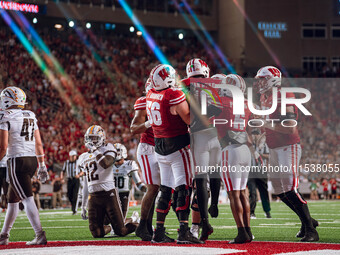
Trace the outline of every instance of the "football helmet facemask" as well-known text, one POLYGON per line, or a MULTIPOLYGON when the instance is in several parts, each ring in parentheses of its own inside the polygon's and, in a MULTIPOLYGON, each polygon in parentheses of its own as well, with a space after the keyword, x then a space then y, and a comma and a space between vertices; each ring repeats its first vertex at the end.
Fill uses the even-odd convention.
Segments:
POLYGON ((7 109, 15 105, 19 107, 20 108, 24 108, 24 107, 26 100, 26 96, 25 92, 21 89, 17 87, 11 86, 13 87, 8 87, 3 90, 0 95, 1 99, 1 108, 3 109, 7 109))
POLYGON ((152 88, 152 81, 150 77, 149 77, 146 82, 145 85, 145 92, 147 95, 148 91, 152 88))
POLYGON ((115 143, 114 145, 117 151, 116 161, 118 161, 122 159, 126 159, 127 157, 127 149, 124 145, 119 143, 115 143))
POLYGON ((166 64, 161 64, 156 66, 156 67, 152 69, 150 76, 152 80, 152 84, 154 89, 157 90, 161 90, 166 89, 166 88, 175 86, 176 82, 176 73, 175 69, 171 66, 166 64))
POLYGON ((186 73, 188 78, 199 75, 203 75, 204 78, 209 78, 210 74, 210 70, 207 64, 202 60, 198 58, 193 58, 195 59, 191 59, 187 64, 186 69, 186 73))
POLYGON ((256 80, 254 84, 255 89, 261 94, 265 93, 267 91, 273 87, 276 87, 281 86, 281 79, 282 75, 279 69, 273 66, 266 66, 259 69, 255 77, 256 80))
POLYGON ((104 145, 106 139, 106 135, 104 130, 101 126, 97 125, 91 125, 87 130, 84 137, 85 145, 90 151, 97 149, 103 145, 104 145))
MULTIPOLYGON (((227 75, 223 74, 216 74, 211 77, 212 78, 224 80, 225 79, 227 85, 233 85, 239 88, 242 92, 244 94, 246 90, 246 85, 244 79, 240 76, 236 74, 231 74, 227 75)), ((227 89, 220 89, 220 96, 227 96, 231 97, 232 96, 231 92, 227 89)))

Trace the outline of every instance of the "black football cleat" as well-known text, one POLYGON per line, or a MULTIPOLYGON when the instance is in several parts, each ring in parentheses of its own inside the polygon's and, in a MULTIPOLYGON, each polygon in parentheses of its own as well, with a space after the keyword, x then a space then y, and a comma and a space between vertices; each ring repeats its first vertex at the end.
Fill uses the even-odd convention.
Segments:
POLYGON ((180 228, 178 231, 177 245, 178 244, 204 244, 205 242, 198 239, 193 236, 189 228, 180 228))
POLYGON ((249 236, 245 228, 239 227, 238 230, 238 234, 236 238, 229 242, 229 244, 239 244, 248 243, 252 241, 252 237, 249 236))
POLYGON ((303 242, 317 242, 319 240, 319 236, 317 231, 316 231, 314 227, 313 229, 306 230, 306 234, 305 235, 300 241, 303 242))
POLYGON ((217 218, 219 213, 218 206, 217 204, 211 204, 208 210, 208 211, 212 218, 217 218))
MULTIPOLYGON (((306 225, 302 224, 300 229, 299 231, 296 235, 297 238, 303 238, 305 235, 305 226, 306 225)), ((319 226, 319 222, 316 220, 312 218, 312 223, 314 228, 317 228, 315 227, 319 226)))
POLYGON ((152 239, 152 235, 150 235, 150 234, 146 227, 140 227, 140 224, 136 229, 135 234, 136 232, 136 236, 140 237, 142 240, 143 241, 151 241, 152 239))
POLYGON ((153 239, 152 237, 151 243, 171 243, 175 241, 175 240, 165 235, 165 229, 164 227, 162 228, 156 228, 156 230, 154 232, 153 239))
POLYGON ((204 226, 203 224, 201 235, 199 240, 204 241, 206 241, 208 239, 209 235, 211 235, 213 232, 213 227, 209 224, 205 224, 204 226))

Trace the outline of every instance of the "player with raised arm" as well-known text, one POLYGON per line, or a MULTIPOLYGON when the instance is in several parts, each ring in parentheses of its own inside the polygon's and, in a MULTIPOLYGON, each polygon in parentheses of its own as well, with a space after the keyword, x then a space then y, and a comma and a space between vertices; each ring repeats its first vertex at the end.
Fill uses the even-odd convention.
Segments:
MULTIPOLYGON (((114 176, 115 186, 118 190, 120 200, 123 214, 125 220, 125 218, 129 208, 130 186, 130 179, 132 178, 138 189, 142 191, 142 192, 146 192, 147 189, 145 184, 141 180, 138 172, 139 168, 137 164, 134 160, 126 160, 127 156, 127 149, 123 144, 117 143, 113 145, 116 149, 117 153, 116 161, 113 166, 113 170, 114 176)), ((132 214, 138 214, 136 211, 132 214)))
MULTIPOLYGON (((199 214, 197 214, 197 206, 192 206, 193 212, 191 232, 196 236, 198 236, 199 227, 198 223, 202 222, 202 230, 200 240, 206 241, 209 235, 213 234, 213 229, 209 222, 208 213, 208 201, 209 197, 208 188, 208 175, 211 194, 211 204, 209 211, 212 217, 218 217, 218 201, 221 183, 220 177, 217 171, 215 172, 207 171, 210 167, 220 165, 221 159, 221 150, 217 135, 216 127, 212 127, 211 122, 205 123, 202 119, 203 117, 199 111, 198 115, 193 109, 191 115, 190 134, 191 132, 191 148, 193 155, 195 170, 195 183, 193 204, 197 201, 199 214)), ((210 78, 210 70, 208 66, 202 59, 194 58, 187 63, 186 69, 187 79, 183 80, 186 86, 190 86, 190 79, 195 78, 210 78)), ((190 91, 192 96, 200 101, 200 93, 206 93, 196 88, 190 91)), ((211 111, 211 106, 208 111, 208 118, 221 112, 218 108, 214 107, 214 111, 211 111)))
POLYGON ((33 198, 31 179, 38 168, 38 177, 42 183, 49 178, 44 160, 44 152, 36 117, 32 111, 24 110, 26 99, 26 95, 23 90, 17 87, 7 87, 2 91, 0 96, 3 110, 0 114, 0 160, 5 156, 7 150, 8 162, 8 171, 10 183, 8 193, 8 208, 6 214, 5 221, 0 236, 0 245, 7 245, 10 231, 15 221, 19 211, 19 201, 23 203, 28 218, 36 236, 32 241, 26 243, 26 245, 43 245, 47 244, 46 235, 42 228, 39 216, 39 213, 33 198))
POLYGON ((86 174, 86 181, 84 182, 82 208, 82 218, 87 220, 86 211, 86 206, 88 201, 88 212, 89 228, 91 233, 94 238, 98 238, 103 237, 111 231, 111 226, 104 226, 104 222, 105 214, 109 219, 115 234, 120 236, 124 236, 135 231, 137 224, 132 223, 130 219, 127 220, 127 224, 124 223, 124 218, 119 200, 119 196, 118 192, 115 188, 113 173, 112 168, 116 158, 117 154, 115 147, 110 143, 105 143, 106 137, 105 132, 102 127, 95 125, 91 125, 87 130, 85 134, 85 145, 90 151, 81 154, 78 160, 78 168, 86 174))
MULTIPOLYGON (((140 141, 137 150, 137 159, 141 168, 144 180, 147 186, 147 191, 142 199, 141 208, 141 214, 140 223, 136 230, 136 235, 144 241, 151 241, 153 233, 152 224, 155 202, 159 190, 160 182, 160 171, 155 152, 155 147, 154 134, 150 123, 147 119, 146 104, 146 97, 144 96, 137 99, 134 106, 135 114, 130 127, 131 134, 141 134, 140 141)), ((152 83, 149 77, 145 85, 145 92, 147 93, 152 87, 152 83)))
MULTIPOLYGON (((280 121, 284 119, 291 119, 285 121, 285 127, 276 122, 268 121, 264 124, 266 131, 266 141, 269 148, 269 166, 287 167, 290 171, 269 172, 274 190, 274 194, 278 195, 282 201, 298 215, 302 224, 299 233, 295 236, 301 238, 301 242, 311 242, 319 240, 318 232, 314 229, 318 226, 318 222, 311 217, 307 203, 298 190, 299 181, 298 172, 301 155, 300 137, 297 126, 293 125, 298 118, 298 111, 296 105, 286 105, 286 115, 281 115, 281 73, 279 69, 273 66, 266 66, 259 69, 255 78, 256 80, 254 86, 261 96, 260 100, 262 109, 270 109, 273 101, 273 87, 277 87, 277 97, 278 103, 277 108, 274 113, 270 114, 266 119, 276 119, 280 121)), ((285 98, 295 98, 294 93, 288 93, 285 98)))
POLYGON ((153 86, 149 91, 146 97, 146 107, 149 123, 151 124, 155 138, 155 149, 156 155, 160 168, 161 177, 160 196, 156 210, 157 216, 156 227, 152 241, 157 243, 173 241, 165 239, 165 233, 164 222, 171 205, 171 198, 172 188, 177 193, 176 208, 180 225, 178 233, 177 243, 181 244, 186 243, 204 243, 191 235, 188 225, 188 219, 190 211, 190 187, 192 183, 192 159, 190 150, 188 147, 190 143, 190 137, 188 131, 188 126, 190 123, 190 113, 185 94, 180 90, 171 88, 176 85, 176 73, 173 67, 169 65, 157 65, 152 71, 150 75, 152 80, 153 86))
MULTIPOLYGON (((248 146, 252 146, 251 144, 246 130, 248 121, 251 115, 251 114, 246 101, 244 103, 245 115, 233 115, 233 99, 230 90, 226 89, 220 89, 221 103, 222 103, 221 107, 222 111, 220 115, 216 116, 216 119, 222 119, 227 121, 227 124, 216 124, 222 149, 222 164, 221 177, 227 190, 228 196, 230 200, 230 205, 238 230, 238 234, 236 238, 229 243, 241 243, 250 242, 253 238, 250 227, 250 209, 249 200, 246 191, 246 186, 249 173, 246 168, 251 166, 251 154, 248 146)), ((244 94, 246 89, 245 81, 239 75, 233 74, 228 75, 218 74, 211 77, 217 79, 221 79, 225 81, 227 85, 232 85, 238 87, 244 94)))

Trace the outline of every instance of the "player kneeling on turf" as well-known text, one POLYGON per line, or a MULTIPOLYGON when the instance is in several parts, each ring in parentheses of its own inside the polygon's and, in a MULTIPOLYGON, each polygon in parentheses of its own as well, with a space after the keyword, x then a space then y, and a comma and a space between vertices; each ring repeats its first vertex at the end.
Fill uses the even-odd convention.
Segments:
POLYGON ((112 168, 117 154, 115 147, 109 143, 105 144, 106 135, 102 127, 94 125, 89 127, 85 135, 85 145, 89 150, 89 151, 80 155, 78 162, 78 166, 80 170, 86 173, 86 181, 84 182, 82 210, 82 215, 83 219, 86 219, 86 206, 88 201, 88 212, 89 226, 91 233, 94 238, 98 238, 103 237, 111 231, 111 226, 104 226, 104 219, 106 215, 109 219, 115 233, 119 236, 124 236, 135 231, 137 224, 128 219, 129 223, 125 224, 123 215, 119 201, 119 196, 114 184, 113 172, 112 168))

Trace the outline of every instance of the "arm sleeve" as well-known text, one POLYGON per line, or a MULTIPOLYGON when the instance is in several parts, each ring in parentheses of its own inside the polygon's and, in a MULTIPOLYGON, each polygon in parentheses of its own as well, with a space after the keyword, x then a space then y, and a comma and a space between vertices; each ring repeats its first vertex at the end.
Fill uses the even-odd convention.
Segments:
POLYGON ((142 182, 137 170, 130 172, 130 174, 132 178, 136 185, 137 184, 142 182))
POLYGON ((85 209, 87 208, 88 200, 88 194, 89 196, 88 189, 88 182, 86 178, 83 179, 85 179, 84 182, 83 188, 82 201, 82 208, 86 208, 85 209))

